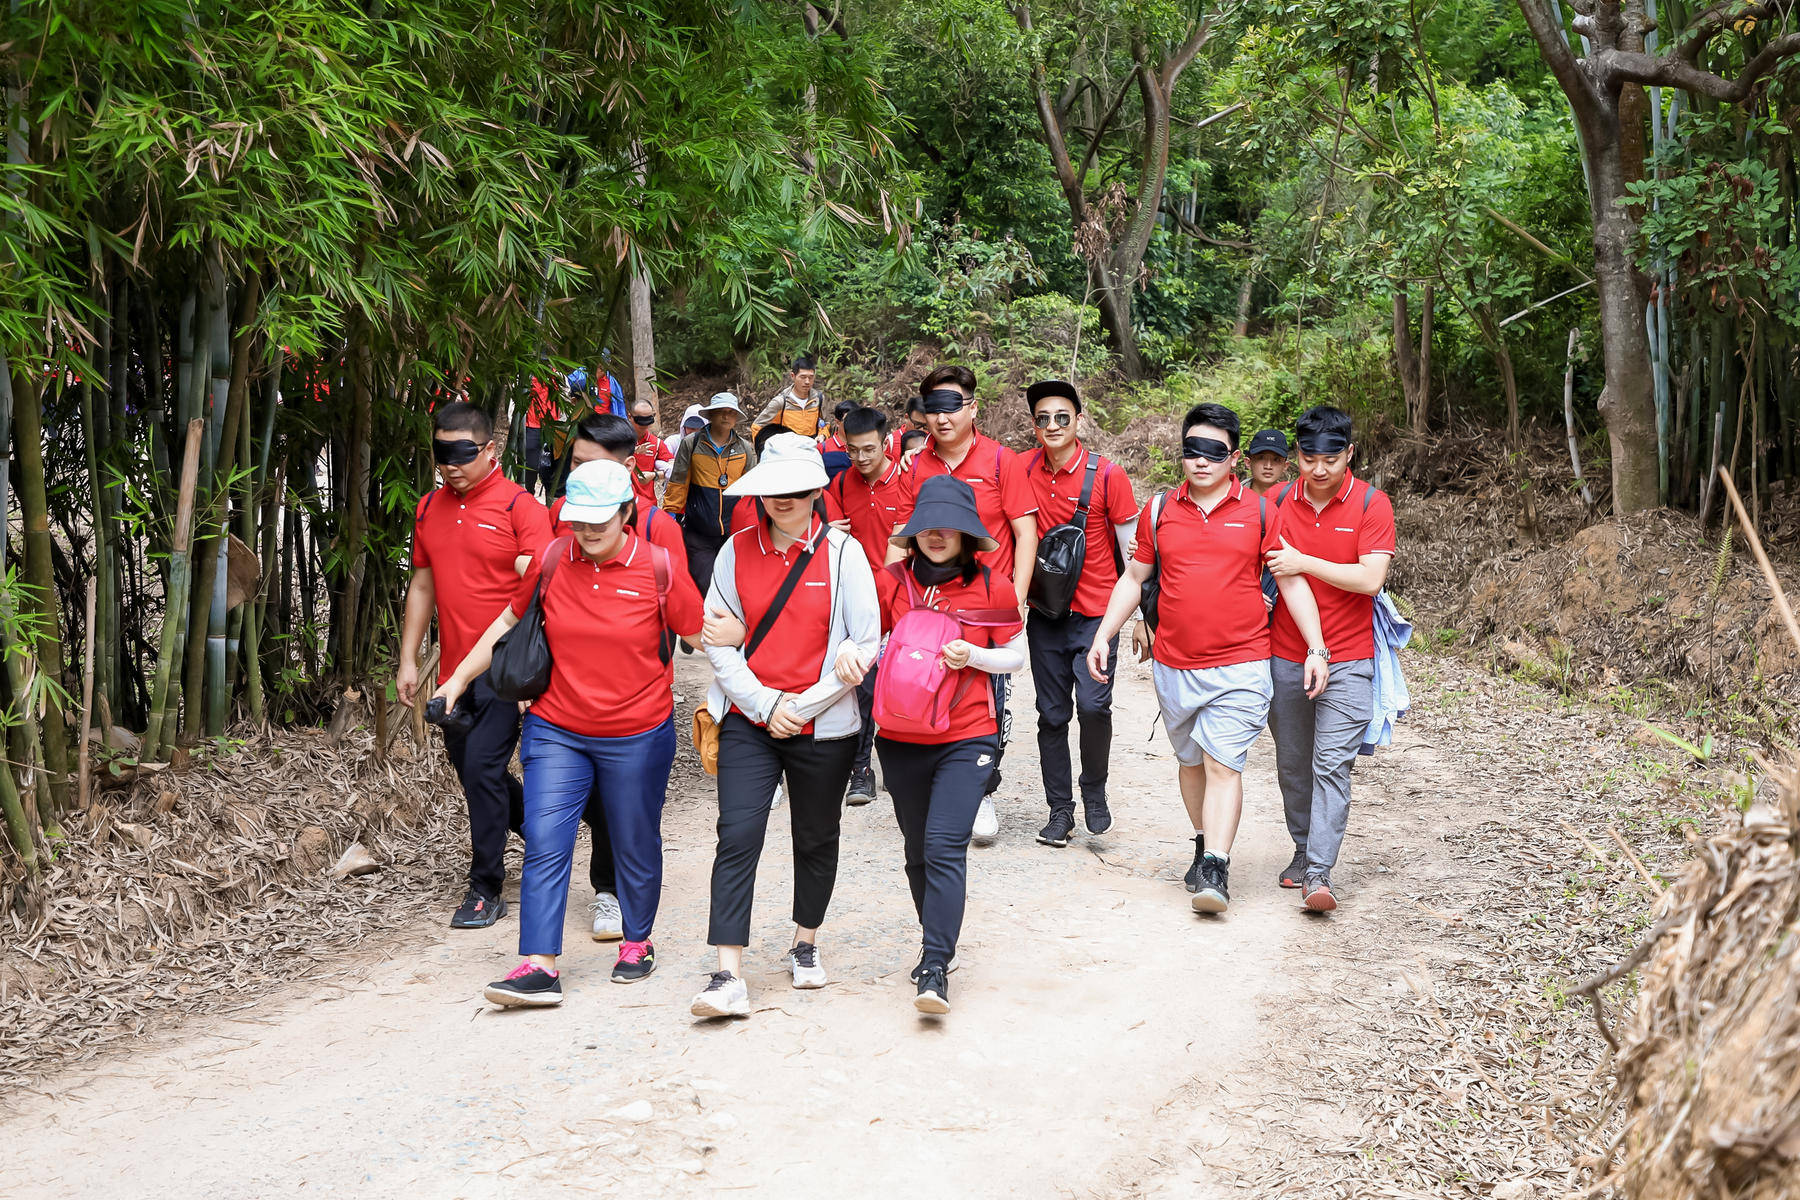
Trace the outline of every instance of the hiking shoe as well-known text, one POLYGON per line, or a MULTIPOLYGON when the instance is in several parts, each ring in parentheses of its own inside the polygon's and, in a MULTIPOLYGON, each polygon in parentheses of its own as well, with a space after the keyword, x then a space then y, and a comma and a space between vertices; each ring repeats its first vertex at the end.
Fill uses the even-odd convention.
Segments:
POLYGON ((742 979, 727 971, 717 971, 711 974, 708 984, 690 1003, 690 1013, 696 1017, 713 1018, 749 1015, 751 1011, 747 987, 742 979))
POLYGON ((1306 876, 1303 889, 1303 903, 1309 911, 1322 913, 1334 911, 1338 904, 1331 890, 1328 877, 1320 874, 1306 876))
POLYGON ((485 896, 470 888, 450 921, 450 928, 467 929, 491 927, 508 910, 503 898, 485 896))
POLYGON ((1084 821, 1087 832, 1091 835, 1096 836, 1106 833, 1112 827, 1113 821, 1109 806, 1104 799, 1083 802, 1084 821))
POLYGON ((852 772, 847 793, 847 803, 851 806, 861 806, 872 802, 876 795, 876 778, 873 768, 864 768, 852 772))
POLYGON ((1199 886, 1192 901, 1192 907, 1196 912, 1212 914, 1223 914, 1229 906, 1228 883, 1228 865, 1226 861, 1209 854, 1201 859, 1199 867, 1199 886))
POLYGON ((1074 824, 1072 809, 1057 808, 1052 810, 1046 825, 1037 833, 1037 841, 1045 845, 1060 848, 1067 846, 1074 824))
POLYGON ((608 892, 597 893, 590 905, 592 916, 592 938, 596 941, 617 941, 623 939, 622 915, 616 895, 608 892))
POLYGON ((1288 889, 1296 889, 1301 887, 1304 881, 1307 858, 1304 848, 1296 848, 1295 854, 1289 864, 1281 872, 1278 881, 1280 887, 1288 889))
POLYGON ((794 988, 805 990, 823 988, 828 982, 827 975, 820 962, 816 946, 808 942, 798 942, 790 950, 787 956, 794 988))
POLYGON ((552 974, 526 960, 522 962, 502 980, 488 984, 483 991, 484 999, 503 1007, 545 1007, 559 1005, 563 999, 559 974, 552 974))
POLYGON ((612 982, 626 984, 641 981, 654 971, 656 963, 653 943, 647 940, 642 942, 622 941, 620 952, 611 975, 612 982))
POLYGON ((997 834, 999 829, 997 813, 991 799, 984 796, 980 802, 972 829, 972 837, 975 841, 983 843, 991 842, 997 834))
POLYGON ((940 1015, 949 1013, 947 978, 946 968, 939 966, 922 966, 917 973, 917 990, 914 1003, 915 1009, 922 1013, 940 1015))
MULTIPOLYGON (((953 953, 946 968, 946 974, 955 972, 959 969, 960 961, 959 956, 953 953)), ((908 977, 916 983, 925 967, 922 962, 911 969, 908 977)))
POLYGON ((1195 849, 1193 862, 1184 877, 1184 884, 1188 893, 1195 893, 1199 891, 1201 867, 1204 857, 1204 833, 1197 833, 1193 838, 1195 849))
POLYGON ((779 807, 782 802, 784 793, 782 785, 778 784, 773 793, 770 806, 772 810, 779 807))

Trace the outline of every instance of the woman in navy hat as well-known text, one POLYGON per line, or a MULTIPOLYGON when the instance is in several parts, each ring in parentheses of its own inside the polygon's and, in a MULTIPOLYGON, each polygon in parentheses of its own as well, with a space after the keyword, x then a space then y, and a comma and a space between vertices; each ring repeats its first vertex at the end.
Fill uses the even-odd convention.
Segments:
POLYGON ((967 851, 976 815, 998 748, 998 726, 987 676, 1014 672, 1025 664, 1025 640, 1013 583, 978 564, 975 555, 997 545, 979 519, 973 490, 952 476, 932 476, 921 483, 910 520, 891 540, 909 553, 877 574, 884 632, 890 635, 876 689, 877 750, 905 845, 906 874, 923 930, 922 958, 914 971, 917 1010, 935 1015, 949 1012, 947 974, 952 968, 965 907, 967 851), (903 671, 901 659, 925 668, 932 653, 947 672, 929 704, 920 706, 929 673, 903 671))

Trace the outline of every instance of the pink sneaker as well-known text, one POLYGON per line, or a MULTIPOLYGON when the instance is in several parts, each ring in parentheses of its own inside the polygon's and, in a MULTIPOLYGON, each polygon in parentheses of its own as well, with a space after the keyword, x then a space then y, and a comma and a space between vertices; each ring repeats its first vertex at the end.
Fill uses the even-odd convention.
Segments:
POLYGON ((618 983, 632 983, 640 981, 653 972, 656 964, 653 943, 647 941, 625 941, 621 943, 619 955, 611 976, 612 981, 618 983))

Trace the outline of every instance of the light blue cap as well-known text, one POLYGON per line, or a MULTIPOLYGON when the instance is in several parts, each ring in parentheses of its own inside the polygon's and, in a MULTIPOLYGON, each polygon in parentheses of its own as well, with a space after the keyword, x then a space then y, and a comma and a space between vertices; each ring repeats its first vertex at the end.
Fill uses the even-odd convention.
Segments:
POLYGON ((576 466, 568 477, 564 494, 565 502, 560 515, 563 521, 602 524, 610 520, 616 512, 635 498, 630 471, 620 462, 602 459, 576 466))

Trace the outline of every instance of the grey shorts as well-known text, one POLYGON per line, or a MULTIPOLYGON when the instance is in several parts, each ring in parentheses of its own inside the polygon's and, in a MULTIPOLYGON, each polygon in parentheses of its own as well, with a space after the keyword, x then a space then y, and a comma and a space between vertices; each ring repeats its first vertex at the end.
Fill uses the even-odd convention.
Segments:
POLYGON ((1273 692, 1270 669, 1267 659, 1219 667, 1184 670, 1153 662, 1154 686, 1166 730, 1178 760, 1183 766, 1200 766, 1206 756, 1235 771, 1242 772, 1250 748, 1265 726, 1273 692))

